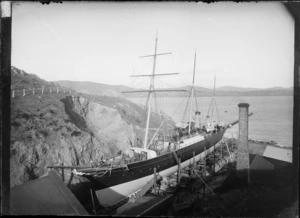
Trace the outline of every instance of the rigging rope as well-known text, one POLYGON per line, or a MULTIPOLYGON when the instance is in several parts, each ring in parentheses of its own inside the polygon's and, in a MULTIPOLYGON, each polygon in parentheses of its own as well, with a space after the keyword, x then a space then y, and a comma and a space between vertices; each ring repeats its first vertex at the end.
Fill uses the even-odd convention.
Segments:
POLYGON ((182 104, 183 102, 186 98, 182 98, 181 102, 180 103, 174 112, 173 111, 172 117, 176 114, 174 113, 178 111, 177 110, 181 107, 180 106, 184 104, 182 104))

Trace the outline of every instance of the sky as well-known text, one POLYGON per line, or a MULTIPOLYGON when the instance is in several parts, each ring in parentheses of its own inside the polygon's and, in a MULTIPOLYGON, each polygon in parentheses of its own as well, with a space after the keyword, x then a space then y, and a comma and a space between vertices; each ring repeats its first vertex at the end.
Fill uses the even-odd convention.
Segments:
POLYGON ((200 2, 71 2, 44 4, 33 2, 13 2, 12 11, 12 65, 29 73, 36 74, 41 78, 50 81, 62 80, 87 81, 116 85, 123 85, 135 87, 148 87, 148 78, 134 78, 129 75, 152 74, 153 64, 153 58, 140 58, 140 56, 154 54, 156 35, 158 39, 157 49, 158 53, 172 52, 172 54, 157 57, 156 66, 156 73, 180 73, 177 75, 157 77, 156 83, 164 87, 178 87, 192 84, 194 65, 194 57, 196 51, 195 85, 210 88, 214 86, 214 75, 216 75, 216 87, 227 86, 250 87, 254 88, 287 87, 293 86, 294 38, 294 21, 284 6, 279 2, 249 2, 245 3, 221 2, 207 4, 200 2))

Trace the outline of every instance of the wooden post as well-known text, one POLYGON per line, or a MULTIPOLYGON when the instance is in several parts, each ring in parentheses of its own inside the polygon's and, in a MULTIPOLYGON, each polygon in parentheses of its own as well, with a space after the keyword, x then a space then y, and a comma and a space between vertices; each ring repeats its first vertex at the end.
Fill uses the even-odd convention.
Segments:
POLYGON ((195 151, 193 151, 193 167, 195 164, 195 151))
POLYGON ((12 92, 13 90, 12 94, 12 98, 14 98, 15 92, 13 89, 12 92))
POLYGON ((177 186, 180 182, 181 176, 181 158, 178 158, 178 165, 177 180, 177 186))
POLYGON ((26 95, 25 90, 24 88, 23 90, 23 96, 25 96, 26 95))
POLYGON ((42 95, 44 91, 44 86, 42 86, 42 95))
POLYGON ((154 194, 157 194, 157 181, 156 168, 154 168, 154 194))
POLYGON ((193 159, 192 166, 191 164, 189 175, 190 173, 189 177, 190 176, 192 175, 192 171, 194 171, 195 167, 195 151, 193 151, 193 159))
POLYGON ((90 187, 91 199, 92 197, 93 211, 95 215, 96 213, 95 203, 94 200, 93 191, 90 187))
MULTIPOLYGON (((204 164, 204 168, 203 179, 205 182, 206 178, 206 161, 207 151, 205 146, 204 150, 205 148, 205 153, 204 164)), ((203 190, 203 198, 205 195, 205 186, 206 186, 204 183, 203 190)))
POLYGON ((214 146, 214 165, 213 174, 215 174, 215 164, 216 160, 215 153, 215 144, 214 146))
MULTIPOLYGON (((64 170, 64 168, 61 168, 62 177, 62 181, 65 181, 64 170)), ((62 166, 64 166, 64 162, 63 161, 62 166)))
POLYGON ((231 160, 231 162, 233 162, 233 158, 228 146, 227 142, 225 142, 225 144, 227 148, 227 150, 231 160))
POLYGON ((221 159, 223 159, 223 143, 221 142, 220 141, 221 145, 220 143, 221 153, 221 159))

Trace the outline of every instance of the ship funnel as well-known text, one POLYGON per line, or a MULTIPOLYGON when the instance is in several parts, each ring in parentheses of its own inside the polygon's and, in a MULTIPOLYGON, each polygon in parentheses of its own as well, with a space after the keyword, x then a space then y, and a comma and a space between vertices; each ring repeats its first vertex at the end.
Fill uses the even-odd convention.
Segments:
POLYGON ((200 113, 201 115, 200 111, 196 111, 195 114, 195 128, 200 128, 200 113))

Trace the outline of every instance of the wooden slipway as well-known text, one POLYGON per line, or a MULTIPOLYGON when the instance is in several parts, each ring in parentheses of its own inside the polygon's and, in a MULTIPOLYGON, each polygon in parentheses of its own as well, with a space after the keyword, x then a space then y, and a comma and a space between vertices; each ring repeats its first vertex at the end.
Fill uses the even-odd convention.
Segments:
POLYGON ((55 171, 50 171, 47 175, 40 178, 18 186, 11 188, 10 195, 10 203, 11 207, 10 212, 11 215, 88 215, 87 211, 84 208, 77 199, 63 182, 60 178, 55 171))

